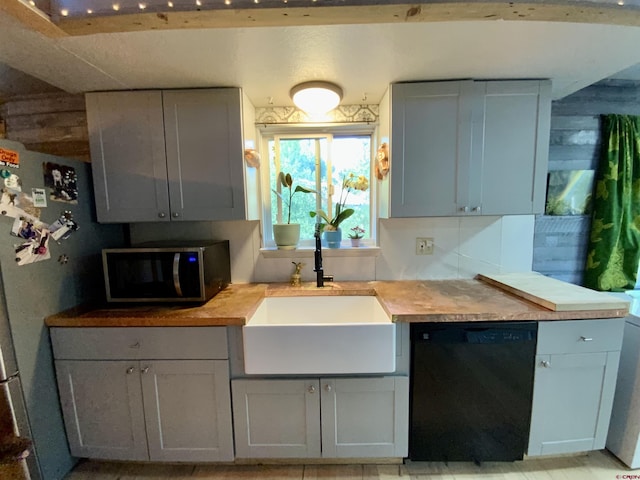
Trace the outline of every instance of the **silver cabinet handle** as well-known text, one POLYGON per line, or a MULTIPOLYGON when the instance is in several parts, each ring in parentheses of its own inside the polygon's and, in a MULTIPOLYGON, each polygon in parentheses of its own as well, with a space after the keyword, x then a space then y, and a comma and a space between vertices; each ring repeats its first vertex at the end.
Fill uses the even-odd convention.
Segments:
POLYGON ((589 337, 580 336, 580 341, 584 342, 588 342, 593 341, 593 338, 589 337))
POLYGON ((475 212, 479 212, 481 211, 481 207, 480 206, 476 206, 472 208, 472 211, 475 212))
POLYGON ((459 211, 463 212, 467 212, 469 211, 469 207, 467 206, 463 206, 465 207, 461 207, 460 206, 459 211))
POLYGON ((164 218, 166 217, 166 213, 164 212, 159 212, 158 215, 159 218, 164 218))
POLYGON ((140 342, 137 342, 133 344, 129 347, 131 348, 134 349, 139 349, 141 345, 140 346, 140 342))
POLYGON ((315 393, 316 390, 314 386, 312 385, 311 384, 308 388, 308 392, 312 394, 315 393))
POLYGON ((147 366, 142 369, 141 368, 141 373, 144 374, 148 373, 150 368, 151 367, 147 366))
POLYGON ((551 367, 551 363, 548 361, 545 360, 541 361, 541 366, 545 368, 549 368, 551 367))
POLYGON ((132 374, 134 372, 134 368, 132 367, 130 367, 126 369, 126 374, 132 374))
POLYGON ((180 217, 180 213, 178 212, 173 212, 173 214, 172 214, 174 218, 176 218, 180 217))
POLYGON ((324 388, 325 390, 325 391, 329 392, 333 389, 332 388, 330 384, 326 384, 324 388))

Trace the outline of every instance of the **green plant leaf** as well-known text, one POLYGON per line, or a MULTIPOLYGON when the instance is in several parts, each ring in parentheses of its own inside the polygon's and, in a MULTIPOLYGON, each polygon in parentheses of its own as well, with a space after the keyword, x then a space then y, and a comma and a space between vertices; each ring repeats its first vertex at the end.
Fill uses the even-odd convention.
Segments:
POLYGON ((299 185, 295 188, 294 192, 312 193, 316 193, 316 191, 314 190, 308 189, 299 185))
POLYGON ((309 212, 311 217, 313 218, 317 216, 315 215, 319 215, 327 224, 331 224, 331 220, 330 220, 325 212, 321 210, 317 211, 311 211, 309 212))
POLYGON ((280 183, 285 187, 289 186, 287 185, 285 176, 284 172, 281 171, 278 175, 278 182, 280 183))
POLYGON ((288 172, 285 177, 285 186, 288 186, 286 187, 291 188, 293 183, 292 177, 288 172))
POLYGON ((331 223, 336 227, 342 222, 346 219, 350 217, 354 213, 354 209, 349 208, 340 212, 340 213, 331 223))

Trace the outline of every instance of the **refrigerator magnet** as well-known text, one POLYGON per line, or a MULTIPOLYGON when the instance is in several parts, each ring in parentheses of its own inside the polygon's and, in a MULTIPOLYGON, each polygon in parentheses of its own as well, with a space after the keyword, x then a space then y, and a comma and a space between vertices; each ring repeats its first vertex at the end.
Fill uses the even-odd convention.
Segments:
POLYGON ((41 231, 37 231, 36 237, 22 244, 15 247, 15 261, 20 266, 45 260, 50 259, 51 257, 48 244, 50 236, 49 232, 46 229, 41 231))
POLYGON ((11 231, 12 235, 28 240, 36 238, 37 234, 36 231, 36 227, 33 221, 24 217, 15 218, 11 231))
POLYGON ((61 240, 66 240, 74 232, 80 228, 75 221, 64 213, 56 221, 49 226, 49 230, 52 238, 57 242, 61 240))
POLYGON ((37 221, 40 217, 40 208, 34 206, 32 197, 24 193, 5 187, 0 190, 0 214, 4 216, 15 218, 26 217, 37 221))
POLYGON ((46 188, 32 188, 32 192, 33 206, 41 208, 47 207, 46 188))
POLYGON ((19 152, 12 150, 0 148, 0 166, 6 166, 14 168, 19 168, 20 159, 19 152))
POLYGON ((51 189, 50 200, 55 201, 77 204, 78 193, 77 188, 77 175, 74 168, 49 162, 45 162, 43 165, 44 180, 45 186, 51 189))

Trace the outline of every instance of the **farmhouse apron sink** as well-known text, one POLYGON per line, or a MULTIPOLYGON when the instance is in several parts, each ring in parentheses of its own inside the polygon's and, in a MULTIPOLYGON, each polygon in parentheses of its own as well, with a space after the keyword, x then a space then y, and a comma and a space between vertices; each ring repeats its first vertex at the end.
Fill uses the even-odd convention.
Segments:
POLYGON ((331 374, 386 373, 395 371, 395 326, 374 296, 312 296, 308 297, 266 297, 243 328, 243 341, 245 370, 246 374, 331 374))

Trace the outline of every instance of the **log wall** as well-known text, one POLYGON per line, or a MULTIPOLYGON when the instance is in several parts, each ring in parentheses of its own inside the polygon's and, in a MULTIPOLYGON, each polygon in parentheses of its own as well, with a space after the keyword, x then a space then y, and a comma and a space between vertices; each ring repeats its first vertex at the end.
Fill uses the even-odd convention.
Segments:
POLYGON ((89 146, 84 94, 52 93, 43 94, 27 95, 13 97, 0 106, 0 118, 5 122, 5 138, 23 143, 28 150, 73 158, 88 162, 90 161, 89 146))

